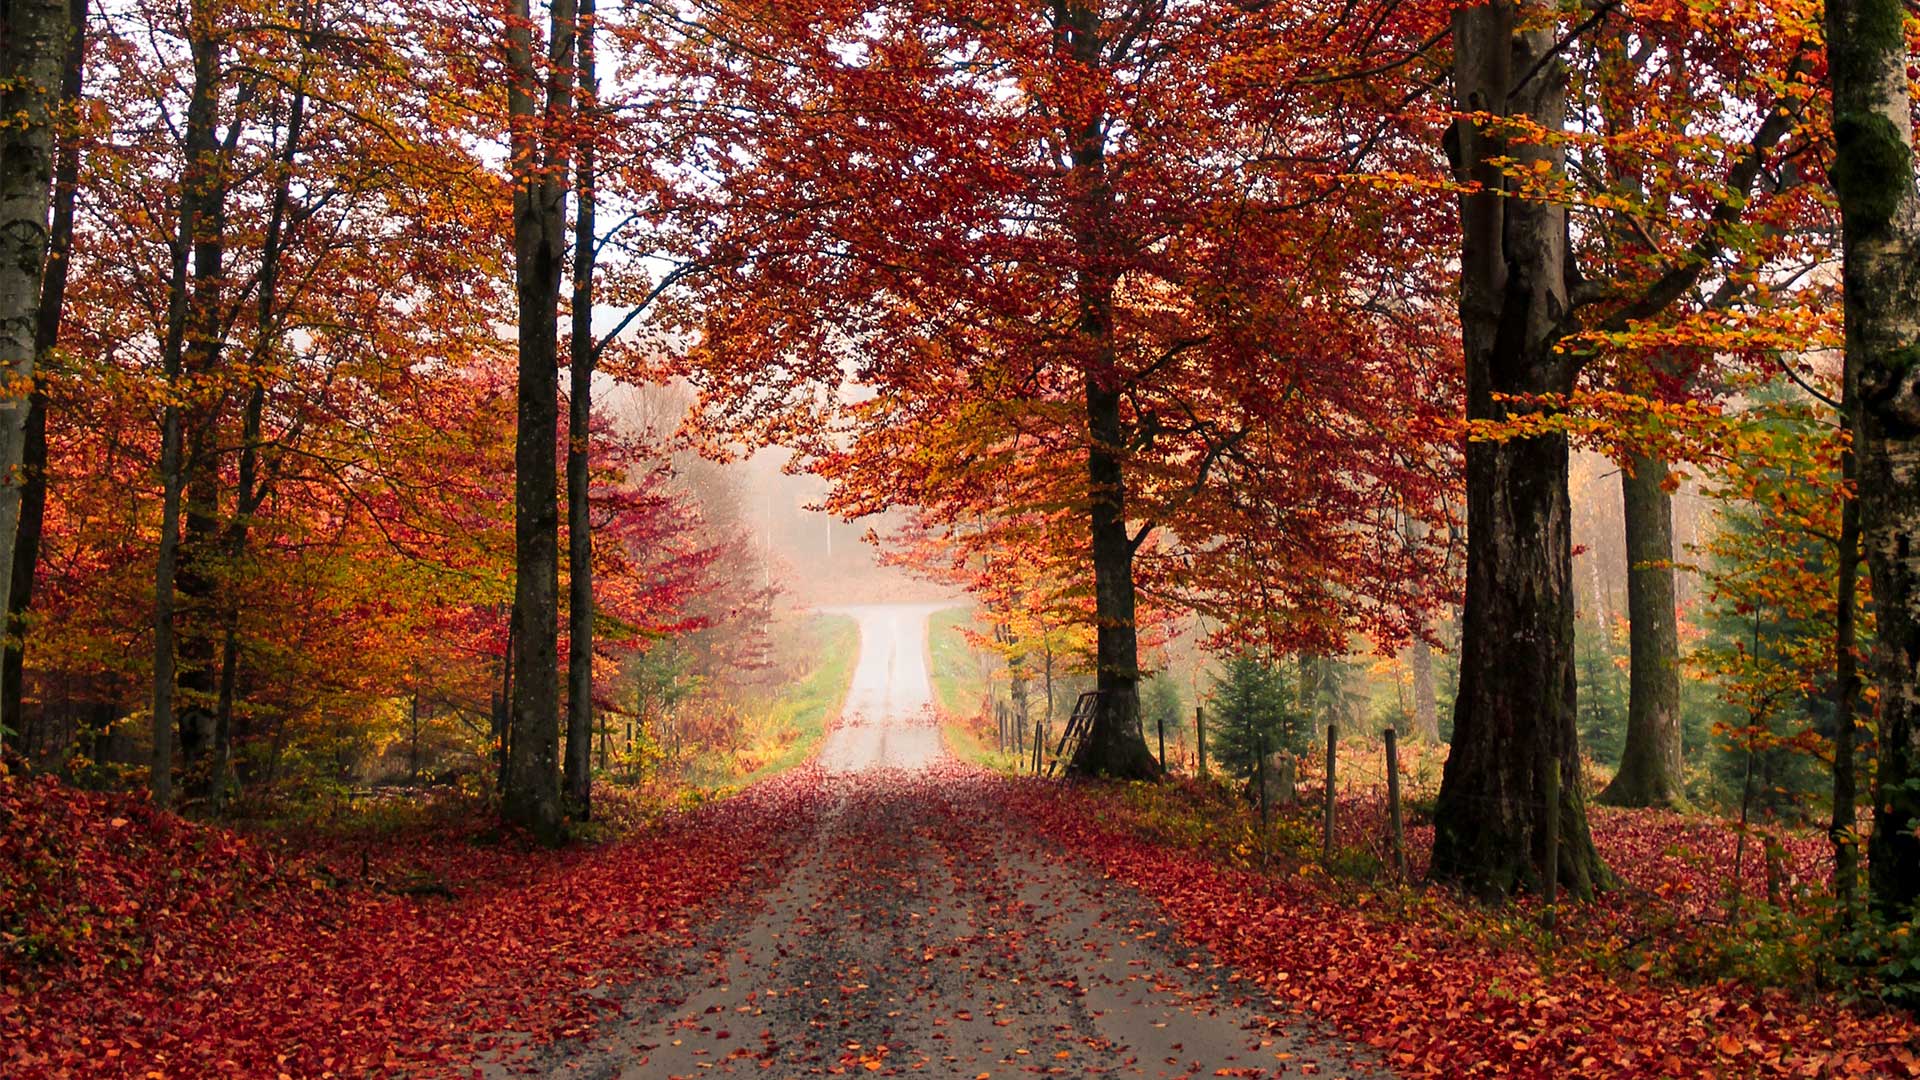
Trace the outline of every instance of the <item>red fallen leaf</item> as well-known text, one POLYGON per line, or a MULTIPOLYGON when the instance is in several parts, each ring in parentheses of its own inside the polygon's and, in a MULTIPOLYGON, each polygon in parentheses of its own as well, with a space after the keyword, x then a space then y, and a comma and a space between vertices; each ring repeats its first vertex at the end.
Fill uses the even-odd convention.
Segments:
MULTIPOLYGON (((1010 782, 991 799, 1027 818, 1024 827, 1089 862, 1096 873, 1125 878, 1164 905, 1185 940, 1211 948, 1215 955, 1354 1041, 1376 1035, 1382 1014, 1432 1017, 1397 1034, 1392 1061, 1400 1072, 1450 1076, 1711 1075, 1725 1070, 1733 1056, 1741 1072, 1792 1069, 1803 1075, 1920 1075, 1890 1048, 1920 1045, 1920 1023, 1905 1015, 1862 1013, 1832 1001, 1810 1001, 1728 985, 1711 991, 1645 982, 1629 983, 1563 953, 1549 985, 1531 951, 1460 933, 1471 913, 1432 893, 1410 912, 1383 901, 1369 906, 1309 875, 1267 876, 1218 864, 1207 854, 1159 841, 1124 790, 1082 784, 1069 789, 1023 779, 1010 782), (1780 1053, 1795 1046, 1849 1046, 1851 1057, 1780 1053), (1701 1023, 1712 1023, 1716 1036, 1705 1037, 1701 1023)), ((1596 846, 1649 853, 1649 862, 1674 872, 1693 852, 1706 854, 1688 873, 1731 877, 1732 844, 1719 845, 1725 826, 1675 816, 1601 810, 1592 819, 1596 846)), ((1818 859, 1821 840, 1788 840, 1789 862, 1818 859)), ((1613 855, 1609 862, 1630 877, 1646 868, 1613 855)), ((1586 913, 1598 918, 1617 917, 1603 904, 1586 913)))
POLYGON ((748 871, 737 853, 752 851, 755 865, 775 868, 791 855, 794 832, 823 797, 816 772, 804 768, 728 800, 676 816, 627 841, 560 851, 476 842, 469 831, 400 837, 366 849, 374 877, 392 869, 419 870, 457 885, 453 901, 422 901, 355 886, 329 887, 324 867, 358 866, 361 849, 318 838, 298 843, 238 835, 152 811, 141 799, 77 791, 45 778, 0 780, 0 866, 50 866, 32 932, 55 928, 84 910, 122 913, 58 957, 27 968, 13 952, 0 949, 0 1046, 9 1057, 0 1072, 11 1077, 140 1075, 164 1053, 167 1076, 433 1075, 491 1041, 465 1032, 514 1029, 545 1040, 568 1030, 591 1031, 613 1004, 580 993, 586 974, 639 967, 652 937, 748 871), (164 1014, 171 1026, 156 1042, 143 1018, 164 1014), (114 818, 127 819, 131 831, 111 832, 114 818))

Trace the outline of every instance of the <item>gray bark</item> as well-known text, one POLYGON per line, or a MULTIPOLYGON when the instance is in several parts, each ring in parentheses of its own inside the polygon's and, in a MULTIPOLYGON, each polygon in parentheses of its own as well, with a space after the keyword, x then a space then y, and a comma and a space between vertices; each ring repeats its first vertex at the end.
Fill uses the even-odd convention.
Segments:
POLYGON ((1667 471, 1666 463, 1636 453, 1622 471, 1628 595, 1630 670, 1628 722, 1620 769, 1597 801, 1617 806, 1678 808, 1684 805, 1678 633, 1673 555, 1672 496, 1661 486, 1667 471))
MULTIPOLYGON (((0 18, 0 108, 9 121, 0 131, 0 363, 6 385, 0 388, 0 597, 11 597, 15 544, 22 511, 22 474, 37 346, 36 336, 49 238, 48 216, 54 165, 54 122, 51 106, 59 99, 69 35, 67 0, 9 0, 0 18)), ((0 713, 0 728, 18 726, 18 716, 0 713)))
POLYGON ((502 812, 508 820, 524 826, 545 842, 558 841, 562 832, 559 762, 558 583, 558 517, 556 485, 558 296, 566 247, 567 152, 559 123, 571 104, 573 12, 571 0, 554 0, 550 12, 544 107, 537 104, 543 85, 533 61, 533 35, 527 0, 511 0, 507 35, 512 169, 515 189, 513 215, 518 317, 518 366, 515 495, 516 568, 513 679, 502 812))
MULTIPOLYGON (((1856 916, 1861 845, 1857 824, 1858 781, 1855 757, 1856 727, 1860 682, 1856 657, 1857 581, 1860 565, 1860 507, 1856 489, 1843 496, 1842 523, 1837 554, 1835 649, 1835 727, 1832 774, 1832 803, 1829 836, 1835 857, 1833 886, 1841 921, 1850 926, 1856 916)), ((1842 455, 1842 476, 1849 482, 1857 481, 1858 469, 1852 445, 1857 445, 1859 433, 1856 379, 1851 364, 1844 365, 1841 420, 1855 441, 1842 455)))
MULTIPOLYGON (((36 383, 31 395, 22 448, 19 519, 7 599, 9 633, 0 662, 0 731, 9 726, 25 731, 23 706, 25 631, 22 621, 31 605, 46 502, 46 396, 36 383)), ((54 168, 53 209, 41 294, 35 324, 35 364, 43 369, 59 342, 69 270, 80 155, 77 138, 59 137, 54 168)), ((60 105, 69 114, 80 98, 83 83, 85 34, 88 14, 87 0, 69 0, 68 37, 61 82, 60 105)))
MULTIPOLYGON (((577 165, 574 273, 573 279, 567 472, 569 550, 569 684, 564 786, 571 812, 581 821, 591 817, 592 666, 595 612, 592 570, 592 527, 590 513, 590 431, 595 353, 592 321, 596 245, 595 230, 595 151, 589 140, 581 146, 577 165)), ((579 0, 578 75, 582 107, 592 104, 597 93, 593 43, 595 0, 579 0)))
MULTIPOLYGON (((171 255, 166 329, 162 345, 162 371, 171 391, 177 389, 184 368, 188 328, 199 280, 205 278, 197 261, 207 252, 208 203, 222 191, 218 141, 215 136, 220 76, 220 48, 210 31, 210 0, 195 0, 191 8, 193 75, 184 140, 185 160, 177 206, 177 232, 171 255), (195 262, 193 280, 189 279, 189 260, 195 262)), ((176 392, 170 392, 163 410, 161 455, 162 517, 155 576, 151 787, 155 804, 164 807, 171 803, 175 677, 175 618, 183 480, 183 411, 176 392)))
POLYGON ((1431 647, 1423 637, 1416 636, 1409 646, 1409 663, 1413 684, 1413 734, 1418 738, 1429 743, 1438 743, 1440 739, 1437 716, 1437 698, 1431 647))
MULTIPOLYGON (((1553 434, 1472 444, 1467 447, 1468 578, 1454 735, 1435 814, 1432 875, 1487 895, 1544 885, 1548 814, 1559 817, 1557 878, 1572 894, 1589 894, 1602 872, 1588 831, 1579 763, 1572 647, 1574 611, 1566 437, 1553 434), (1550 761, 1568 778, 1556 806, 1546 805, 1550 761)), ((1456 172, 1482 189, 1459 198, 1463 234, 1460 305, 1470 419, 1500 419, 1509 407, 1497 395, 1569 392, 1577 372, 1576 361, 1554 351, 1570 306, 1566 210, 1554 204, 1506 197, 1501 156, 1564 169, 1564 150, 1554 145, 1509 145, 1498 133, 1463 120, 1452 129, 1456 172)), ((1553 54, 1555 27, 1521 15, 1511 0, 1497 0, 1453 13, 1455 103, 1461 111, 1520 116, 1550 132, 1564 129, 1567 71, 1553 54)))
MULTIPOLYGON (((305 65, 290 97, 272 204, 262 242, 257 292, 253 370, 263 370, 279 344, 281 332, 280 273, 287 221, 292 209, 293 170, 299 155, 306 114, 305 65)), ((253 518, 271 492, 279 461, 263 463, 262 436, 267 387, 257 380, 249 387, 243 410, 234 512, 221 539, 221 556, 228 566, 237 566, 247 555, 253 518)), ((216 809, 224 808, 234 786, 233 759, 234 720, 239 654, 240 597, 229 588, 220 601, 221 651, 213 718, 210 794, 216 809)))
POLYGON ((1856 461, 1863 547, 1870 570, 1878 640, 1874 663, 1881 711, 1874 823, 1869 840, 1868 879, 1876 908, 1891 918, 1906 918, 1920 898, 1920 840, 1914 833, 1920 806, 1920 688, 1915 685, 1920 662, 1920 271, 1920 199, 1916 199, 1903 5, 1896 0, 1828 0, 1827 13, 1828 64, 1834 97, 1835 158, 1830 172, 1842 217, 1846 380, 1858 393, 1856 461))
MULTIPOLYGON (((1114 338, 1114 300, 1117 281, 1112 270, 1101 265, 1114 215, 1113 194, 1106 172, 1106 117, 1097 111, 1066 125, 1077 195, 1072 226, 1078 249, 1086 256, 1087 266, 1076 273, 1080 336, 1086 351, 1085 394, 1090 545, 1096 619, 1096 688, 1101 694, 1090 732, 1070 765, 1075 773, 1131 778, 1156 778, 1161 770, 1140 732, 1139 671, 1133 556, 1135 545, 1127 530, 1121 373, 1114 338)), ((1057 6, 1056 23, 1075 62, 1090 68, 1100 65, 1104 47, 1099 12, 1083 4, 1057 6)))

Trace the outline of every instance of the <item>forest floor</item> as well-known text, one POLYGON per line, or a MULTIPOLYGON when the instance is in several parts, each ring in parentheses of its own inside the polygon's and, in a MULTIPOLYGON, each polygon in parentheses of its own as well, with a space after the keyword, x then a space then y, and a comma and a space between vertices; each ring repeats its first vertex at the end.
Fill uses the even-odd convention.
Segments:
POLYGON ((624 826, 621 838, 550 853, 471 825, 368 839, 279 843, 151 812, 135 798, 78 792, 47 779, 0 778, 0 1074, 10 1077, 695 1076, 699 1075, 1154 1076, 1920 1076, 1920 1028, 1906 1014, 1629 961, 1647 938, 1712 923, 1733 847, 1683 819, 1600 814, 1595 839, 1630 885, 1605 902, 1566 911, 1557 937, 1543 941, 1533 907, 1479 908, 1441 892, 1337 876, 1266 851, 1292 819, 1258 836, 1218 786, 1092 786, 1006 777, 950 758, 928 704, 922 612, 868 608, 845 712, 814 761, 723 800, 624 826))

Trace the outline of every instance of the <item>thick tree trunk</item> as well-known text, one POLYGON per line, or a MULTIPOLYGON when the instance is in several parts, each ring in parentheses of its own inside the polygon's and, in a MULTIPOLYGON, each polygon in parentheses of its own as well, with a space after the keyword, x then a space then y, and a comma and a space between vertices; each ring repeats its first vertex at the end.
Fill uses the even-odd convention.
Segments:
MULTIPOLYGON (((0 581, 0 597, 11 597, 15 545, 22 513, 21 468, 25 455, 32 380, 37 352, 37 327, 49 241, 48 216, 54 165, 54 104, 58 101, 69 38, 68 0, 11 0, 0 19, 0 106, 9 122, 0 129, 0 366, 10 387, 0 398, 0 581)), ((18 727, 18 716, 0 712, 0 728, 18 727)))
POLYGON ((1622 474, 1628 582, 1630 669, 1628 722, 1621 764, 1614 779, 1598 800, 1616 806, 1679 808, 1685 804, 1682 765, 1678 629, 1673 558, 1672 498, 1662 485, 1667 471, 1666 462, 1635 454, 1622 474))
MULTIPOLYGON (((1124 455, 1126 443, 1122 412, 1122 374, 1113 337, 1114 275, 1102 264, 1113 225, 1113 193, 1106 174, 1106 117, 1096 108, 1092 114, 1067 124, 1063 133, 1072 147, 1073 235, 1085 264, 1076 274, 1080 337, 1084 350, 1089 522, 1096 631, 1096 688, 1101 694, 1090 732, 1070 764, 1077 774, 1145 779, 1159 776, 1160 769, 1140 732, 1139 671, 1132 539, 1128 533, 1124 455)), ((1056 7, 1057 26, 1075 62, 1091 69, 1101 65, 1104 48, 1099 11, 1083 3, 1056 7)))
POLYGON ((1875 905, 1887 917, 1905 918, 1920 898, 1920 839, 1914 834, 1920 812, 1920 609, 1920 277, 1914 262, 1920 251, 1920 200, 1916 200, 1903 6, 1896 0, 1828 0, 1827 13, 1828 65, 1833 87, 1836 154, 1831 175, 1843 221, 1843 282, 1847 378, 1858 390, 1858 444, 1856 448, 1863 547, 1871 575, 1878 644, 1875 655, 1880 707, 1879 765, 1874 782, 1875 819, 1869 842, 1869 881, 1875 905))
MULTIPOLYGON (((594 362, 594 335, 592 322, 596 244, 595 231, 595 155, 590 140, 580 147, 577 176, 570 368, 569 437, 566 465, 568 500, 569 568, 569 687, 564 786, 571 814, 583 821, 591 817, 591 748, 593 721, 592 672, 594 630, 594 592, 592 572, 592 527, 590 513, 590 432, 594 362)), ((594 67, 593 34, 594 0, 579 0, 578 61, 579 87, 583 109, 591 104, 597 91, 594 67)))
MULTIPOLYGON (((1548 814, 1559 817, 1558 881, 1574 895, 1589 895, 1602 872, 1587 827, 1576 726, 1568 445, 1562 434, 1470 443, 1467 449, 1468 577, 1453 742, 1435 812, 1432 876, 1489 896, 1543 885, 1548 814), (1550 762, 1557 762, 1564 781, 1558 806, 1546 805, 1550 762)), ((1506 197, 1502 157, 1563 169, 1563 150, 1555 145, 1507 145, 1497 132, 1461 120, 1448 138, 1458 174, 1483 186, 1460 199, 1463 236, 1460 303, 1470 419, 1501 419, 1510 407, 1495 395, 1570 392, 1576 363, 1554 351, 1569 304, 1565 209, 1548 203, 1506 197)), ((1567 73, 1551 53, 1555 38, 1551 23, 1524 28, 1511 0, 1495 0, 1453 13, 1457 107, 1463 112, 1515 115, 1552 133, 1564 127, 1567 73)))
POLYGON ((1120 402, 1118 390, 1101 388, 1090 376, 1086 393, 1090 431, 1088 463, 1091 498, 1091 538, 1096 620, 1096 688, 1101 695, 1091 731, 1073 760, 1072 771, 1081 774, 1140 779, 1157 777, 1160 770, 1140 733, 1138 649, 1131 541, 1126 530, 1122 468, 1116 452, 1120 436, 1120 402))
POLYGON ((551 843, 562 834, 559 755, 557 425, 557 331, 558 299, 565 249, 566 151, 557 120, 570 101, 573 15, 569 0, 556 0, 551 9, 545 116, 536 116, 536 96, 541 84, 532 59, 532 29, 526 0, 512 0, 508 27, 515 253, 518 317, 518 364, 515 503, 516 575, 513 649, 515 673, 510 702, 510 732, 502 807, 504 816, 551 843))
MULTIPOLYGON (((24 733, 24 618, 31 605, 44 518, 47 489, 46 396, 37 383, 30 397, 24 437, 20 490, 20 514, 7 601, 9 631, 0 660, 0 732, 9 725, 24 733)), ((52 220, 34 336, 36 365, 44 368, 59 340, 69 268, 80 157, 78 138, 59 138, 54 168, 52 220)), ((69 0, 67 45, 61 82, 60 105, 67 123, 80 98, 83 84, 85 34, 88 15, 88 0, 69 0)))

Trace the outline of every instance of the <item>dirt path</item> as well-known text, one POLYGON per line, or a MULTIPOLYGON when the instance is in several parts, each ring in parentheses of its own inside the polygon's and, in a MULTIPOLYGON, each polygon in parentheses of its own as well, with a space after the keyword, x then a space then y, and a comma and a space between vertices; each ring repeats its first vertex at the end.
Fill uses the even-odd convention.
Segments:
POLYGON ((662 956, 659 967, 627 984, 622 1015, 590 1039, 489 1066, 488 1074, 640 1078, 860 1074, 979 1078, 1041 1074, 1133 1076, 1381 1076, 1253 1009, 1242 995, 1259 993, 1178 943, 1163 911, 1131 890, 1049 853, 1043 839, 1022 835, 995 805, 999 781, 946 760, 927 706, 923 609, 856 609, 864 638, 847 717, 820 757, 828 793, 802 854, 783 875, 714 907, 712 923, 694 928, 694 943, 662 956))

